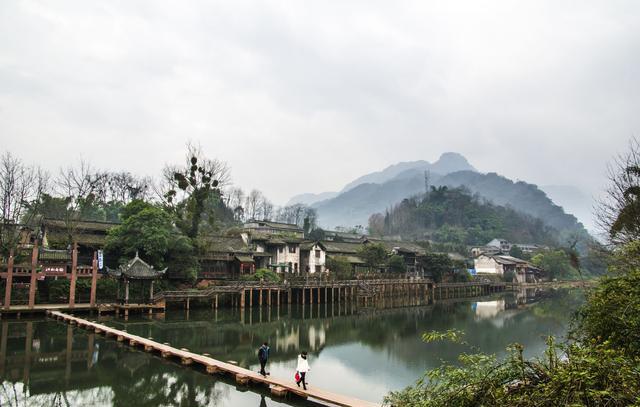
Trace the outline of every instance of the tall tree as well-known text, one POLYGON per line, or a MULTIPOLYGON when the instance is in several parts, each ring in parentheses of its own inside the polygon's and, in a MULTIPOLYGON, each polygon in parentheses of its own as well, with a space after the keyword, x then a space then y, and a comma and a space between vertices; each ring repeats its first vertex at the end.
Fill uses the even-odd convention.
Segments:
POLYGON ((359 250, 358 255, 365 263, 370 271, 374 271, 378 269, 386 263, 387 257, 387 250, 383 244, 379 243, 371 243, 362 246, 359 250))
POLYGON ((620 245, 640 239, 640 139, 632 138, 629 143, 629 147, 627 152, 619 155, 608 165, 608 171, 609 185, 606 190, 604 198, 600 200, 597 212, 598 216, 597 221, 600 228, 608 237, 610 243, 614 245, 620 245))
POLYGON ((29 223, 32 212, 27 210, 32 207, 39 201, 42 194, 46 192, 48 187, 48 174, 39 168, 26 165, 19 159, 7 152, 0 157, 0 244, 1 254, 6 255, 10 249, 17 244, 20 232, 18 223, 29 223))
MULTIPOLYGON (((230 180, 230 172, 227 164, 221 161, 204 157, 200 148, 188 144, 186 165, 179 167, 166 167, 164 171, 164 178, 167 189, 163 195, 168 206, 174 209, 179 221, 178 224, 187 236, 194 238, 198 236, 200 225, 206 209, 205 201, 209 199, 221 199, 221 188, 230 180)), ((214 216, 209 216, 211 222, 214 216)))

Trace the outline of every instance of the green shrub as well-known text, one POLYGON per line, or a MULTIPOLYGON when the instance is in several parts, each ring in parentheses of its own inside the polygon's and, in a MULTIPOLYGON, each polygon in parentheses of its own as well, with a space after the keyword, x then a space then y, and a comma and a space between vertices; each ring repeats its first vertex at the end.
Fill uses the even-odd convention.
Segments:
POLYGON ((399 392, 392 392, 385 400, 385 404, 398 407, 407 406, 422 406, 426 407, 453 406, 469 407, 476 406, 519 406, 523 407, 546 406, 625 406, 640 402, 640 381, 639 358, 632 359, 621 350, 612 348, 609 343, 574 344, 558 347, 550 339, 544 358, 527 360, 522 357, 522 346, 516 345, 510 348, 510 353, 506 360, 500 361, 494 355, 476 354, 460 354, 458 365, 447 364, 427 372, 417 384, 399 392))

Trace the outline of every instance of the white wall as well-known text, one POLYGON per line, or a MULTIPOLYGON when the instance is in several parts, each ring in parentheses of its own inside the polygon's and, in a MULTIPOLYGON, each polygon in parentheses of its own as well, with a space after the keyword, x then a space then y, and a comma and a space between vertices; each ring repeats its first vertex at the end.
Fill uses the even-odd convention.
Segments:
POLYGON ((477 274, 492 274, 503 275, 503 267, 496 262, 493 258, 487 256, 481 255, 474 260, 474 266, 477 274))

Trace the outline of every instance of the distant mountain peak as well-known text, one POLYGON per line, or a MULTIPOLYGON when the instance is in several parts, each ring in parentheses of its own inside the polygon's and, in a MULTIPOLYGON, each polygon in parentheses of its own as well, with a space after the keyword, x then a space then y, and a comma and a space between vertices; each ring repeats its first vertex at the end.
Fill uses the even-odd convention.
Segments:
POLYGON ((444 152, 436 162, 432 164, 432 169, 433 171, 443 175, 446 175, 450 173, 461 171, 472 171, 476 172, 476 170, 468 161, 464 156, 458 153, 454 152, 444 152))
POLYGON ((360 177, 346 185, 341 192, 345 192, 358 186, 367 183, 382 184, 393 179, 409 177, 413 176, 417 172, 428 171, 440 175, 446 175, 450 173, 461 171, 476 171, 474 167, 470 165, 468 161, 463 155, 453 152, 446 152, 441 155, 439 159, 433 163, 424 160, 401 162, 391 165, 380 171, 370 173, 360 177))

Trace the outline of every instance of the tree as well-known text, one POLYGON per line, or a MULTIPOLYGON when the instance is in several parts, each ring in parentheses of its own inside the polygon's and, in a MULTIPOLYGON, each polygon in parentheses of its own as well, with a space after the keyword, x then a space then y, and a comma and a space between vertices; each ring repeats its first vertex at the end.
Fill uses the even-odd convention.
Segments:
POLYGON ((379 213, 375 213, 370 216, 368 220, 368 230, 370 235, 375 236, 382 237, 385 233, 385 216, 379 213))
POLYGON ((379 243, 371 243, 363 245, 358 252, 358 256, 363 260, 370 271, 374 270, 378 270, 381 266, 385 264, 387 259, 387 249, 383 244, 379 243))
POLYGON ((387 263, 388 268, 389 272, 399 274, 405 273, 407 269, 405 261, 403 257, 398 255, 392 255, 389 259, 387 263))
POLYGON ((509 251, 509 255, 513 257, 522 259, 524 255, 524 253, 521 248, 516 245, 512 245, 512 246, 509 251))
POLYGON ((123 220, 122 224, 109 230, 105 249, 111 254, 119 257, 120 263, 128 260, 137 253, 152 265, 158 269, 170 266, 172 273, 180 274, 185 277, 193 277, 196 272, 194 249, 191 241, 174 226, 174 220, 171 215, 161 208, 139 200, 134 200, 124 208, 122 216, 123 220))
POLYGON ((425 271, 425 275, 430 275, 435 282, 439 282, 443 281, 444 277, 452 273, 454 268, 452 261, 447 254, 431 253, 427 253, 426 255, 420 258, 421 265, 425 271))
POLYGON ((245 215, 247 216, 249 220, 255 220, 259 218, 260 212, 261 203, 264 198, 261 192, 254 189, 248 194, 246 198, 244 207, 245 211, 245 215))
POLYGON ((325 231, 321 228, 315 228, 311 230, 307 236, 307 238, 316 241, 320 241, 325 240, 326 236, 326 235, 325 231))
POLYGON ((608 166, 608 173, 609 185, 605 192, 605 197, 599 201, 597 212, 597 222, 602 231, 606 233, 611 244, 620 245, 640 239, 640 139, 632 138, 629 143, 629 148, 626 153, 618 155, 608 166))
POLYGON ((10 249, 15 247, 18 242, 20 232, 19 223, 30 223, 31 217, 36 213, 28 210, 40 201, 41 196, 48 190, 48 174, 39 168, 27 166, 19 159, 7 152, 0 157, 0 255, 7 255, 10 249))
POLYGON ((352 268, 351 264, 347 258, 343 256, 337 256, 333 257, 328 257, 326 261, 326 268, 332 273, 339 279, 348 279, 353 277, 352 268))
POLYGON ((164 171, 164 179, 167 190, 162 194, 169 207, 173 208, 178 218, 178 225, 188 237, 193 238, 198 236, 200 225, 205 213, 205 202, 210 199, 221 199, 221 188, 229 181, 230 172, 226 163, 218 160, 212 160, 204 157, 200 148, 188 144, 187 161, 183 167, 166 167, 164 171))
POLYGON ((542 269, 548 273, 551 279, 576 279, 580 277, 577 269, 572 265, 571 256, 563 250, 549 250, 537 254, 530 260, 534 265, 542 269))

